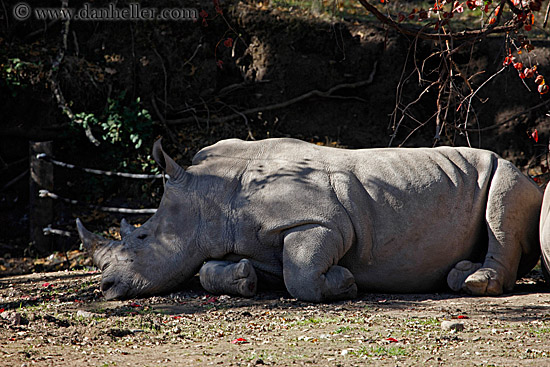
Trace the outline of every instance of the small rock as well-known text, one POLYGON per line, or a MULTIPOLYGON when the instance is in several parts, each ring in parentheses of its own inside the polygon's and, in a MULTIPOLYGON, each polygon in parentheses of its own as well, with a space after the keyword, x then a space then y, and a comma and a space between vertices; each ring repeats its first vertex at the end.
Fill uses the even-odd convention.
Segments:
POLYGON ((2 318, 6 319, 11 325, 16 326, 21 325, 22 323, 22 321, 21 314, 17 312, 4 312, 0 314, 2 318))
POLYGON ((464 330, 464 324, 460 322, 452 321, 443 321, 441 324, 442 331, 443 330, 454 330, 458 332, 464 330))
POLYGON ((76 315, 80 317, 86 318, 90 318, 94 316, 95 314, 91 312, 82 310, 78 310, 76 315))

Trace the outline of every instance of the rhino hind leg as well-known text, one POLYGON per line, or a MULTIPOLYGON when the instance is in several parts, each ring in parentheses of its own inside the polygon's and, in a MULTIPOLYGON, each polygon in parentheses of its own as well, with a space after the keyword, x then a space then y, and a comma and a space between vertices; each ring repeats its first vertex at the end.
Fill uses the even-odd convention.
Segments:
POLYGON ((539 217, 542 195, 539 189, 508 162, 499 159, 489 189, 485 218, 488 232, 488 249, 483 264, 477 270, 470 261, 461 262, 449 273, 448 282, 450 287, 454 290, 458 290, 460 274, 466 275, 460 288, 467 293, 475 295, 499 295, 513 290, 517 277, 530 270, 536 263, 540 255, 540 248, 538 238, 538 229, 539 217), (461 268, 466 270, 460 273, 461 268))
POLYGON ((200 282, 203 288, 209 292, 215 294, 228 294, 237 295, 245 297, 251 297, 255 295, 257 290, 257 275, 253 266, 248 259, 243 259, 237 263, 226 261, 209 261, 204 264, 200 270, 199 275, 200 282))
POLYGON ((345 251, 342 237, 338 232, 319 225, 310 224, 295 228, 286 233, 284 240, 283 255, 283 274, 285 286, 291 295, 303 301, 316 302, 355 298, 357 294, 357 286, 353 274, 345 267, 336 265, 345 251))

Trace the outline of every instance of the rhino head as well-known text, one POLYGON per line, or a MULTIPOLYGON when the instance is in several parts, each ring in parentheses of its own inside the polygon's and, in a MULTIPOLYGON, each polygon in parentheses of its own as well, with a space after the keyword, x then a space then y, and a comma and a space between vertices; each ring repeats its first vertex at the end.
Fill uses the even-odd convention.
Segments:
POLYGON ((102 272, 101 289, 106 299, 118 299, 149 295, 168 291, 190 279, 209 256, 202 252, 198 244, 200 212, 195 202, 198 195, 196 191, 188 188, 195 186, 194 182, 195 178, 176 163, 163 151, 159 140, 155 143, 153 151, 154 158, 169 176, 159 208, 155 214, 141 226, 137 228, 122 220, 120 229, 121 241, 108 240, 87 230, 78 218, 77 227, 81 241, 92 257, 94 263, 102 272))

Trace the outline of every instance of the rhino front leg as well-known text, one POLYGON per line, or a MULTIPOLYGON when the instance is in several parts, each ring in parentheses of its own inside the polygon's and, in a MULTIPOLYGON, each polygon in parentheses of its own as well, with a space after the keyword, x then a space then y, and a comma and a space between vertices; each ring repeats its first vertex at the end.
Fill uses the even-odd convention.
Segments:
POLYGON ((237 263, 226 261, 209 261, 204 264, 200 270, 199 275, 200 282, 203 288, 209 292, 215 294, 231 294, 246 297, 251 297, 256 294, 257 286, 257 276, 255 270, 248 259, 243 259, 237 263))
POLYGON ((357 296, 357 287, 353 274, 346 268, 336 265, 345 252, 345 248, 342 237, 338 232, 319 225, 306 225, 287 232, 284 238, 283 261, 283 275, 286 288, 292 296, 304 301, 319 302, 341 299, 349 299, 357 296))

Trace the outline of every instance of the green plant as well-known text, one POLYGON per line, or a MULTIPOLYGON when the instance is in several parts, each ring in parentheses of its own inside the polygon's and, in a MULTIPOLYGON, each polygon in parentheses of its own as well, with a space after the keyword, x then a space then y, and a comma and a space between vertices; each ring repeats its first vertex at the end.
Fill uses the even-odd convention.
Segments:
POLYGON ((0 65, 0 72, 1 78, 0 78, 10 91, 13 97, 17 96, 19 90, 27 88, 29 84, 34 84, 39 81, 43 73, 41 73, 42 68, 40 64, 24 61, 19 58, 9 58, 0 65))
POLYGON ((137 171, 145 171, 157 173, 158 169, 143 143, 152 140, 154 123, 148 110, 143 107, 139 97, 129 101, 126 95, 126 91, 122 91, 114 98, 108 98, 107 107, 98 116, 94 113, 84 112, 77 113, 71 122, 71 126, 101 132, 101 143, 106 147, 102 150, 110 157, 120 157, 116 168, 124 168, 137 171))

